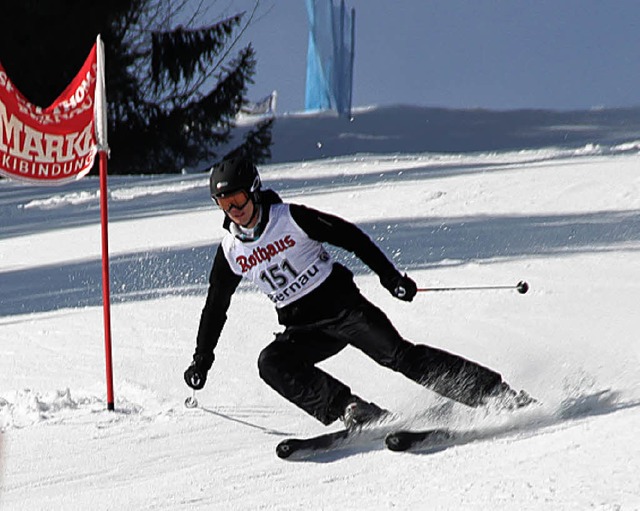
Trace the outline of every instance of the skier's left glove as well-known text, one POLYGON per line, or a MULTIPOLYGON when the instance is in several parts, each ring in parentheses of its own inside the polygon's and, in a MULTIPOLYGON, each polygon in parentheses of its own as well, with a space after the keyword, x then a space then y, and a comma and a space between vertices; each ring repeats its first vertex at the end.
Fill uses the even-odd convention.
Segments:
POLYGON ((191 364, 184 373, 184 378, 187 385, 195 390, 199 390, 203 388, 206 382, 208 372, 212 365, 214 356, 212 354, 210 358, 196 353, 191 364))
POLYGON ((395 297, 401 300, 411 302, 417 293, 417 286, 415 282, 405 274, 396 273, 395 275, 381 279, 382 285, 395 297))

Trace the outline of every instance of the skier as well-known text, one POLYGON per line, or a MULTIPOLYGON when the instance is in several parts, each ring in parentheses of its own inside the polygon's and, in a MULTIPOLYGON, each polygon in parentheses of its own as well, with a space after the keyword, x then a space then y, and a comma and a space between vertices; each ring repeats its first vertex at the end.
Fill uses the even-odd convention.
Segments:
POLYGON ((262 189, 258 171, 250 160, 240 157, 223 161, 212 168, 210 176, 211 197, 225 214, 223 226, 228 232, 217 249, 211 273, 208 293, 200 321, 193 361, 184 374, 187 385, 196 390, 203 388, 214 359, 214 351, 226 320, 231 298, 243 276, 252 281, 275 303, 279 323, 285 327, 260 354, 258 364, 260 377, 278 393, 326 425, 340 418, 348 429, 378 420, 386 414, 386 410, 353 394, 349 387, 315 365, 336 354, 348 345, 356 347, 377 362, 446 397, 472 407, 484 405, 495 399, 510 408, 527 405, 533 400, 523 391, 516 393, 497 372, 461 357, 433 347, 414 344, 402 338, 383 312, 367 300, 355 285, 351 271, 335 261, 323 246, 324 242, 351 251, 379 276, 381 284, 396 298, 410 303, 418 291, 415 282, 405 274, 400 273, 371 239, 357 227, 341 218, 300 205, 284 203, 274 191, 262 189))

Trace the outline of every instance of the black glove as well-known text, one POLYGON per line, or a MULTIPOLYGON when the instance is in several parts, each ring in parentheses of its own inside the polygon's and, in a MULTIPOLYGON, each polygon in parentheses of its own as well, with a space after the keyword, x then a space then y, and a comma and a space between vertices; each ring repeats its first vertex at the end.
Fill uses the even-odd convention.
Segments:
POLYGON ((204 357, 206 356, 195 354, 191 364, 184 373, 184 378, 187 385, 195 390, 199 390, 203 388, 206 382, 207 374, 213 363, 213 355, 210 357, 204 357))
POLYGON ((398 273, 395 275, 381 279, 383 286, 395 297, 401 300, 411 302, 417 293, 417 286, 415 282, 405 274, 404 276, 398 273))

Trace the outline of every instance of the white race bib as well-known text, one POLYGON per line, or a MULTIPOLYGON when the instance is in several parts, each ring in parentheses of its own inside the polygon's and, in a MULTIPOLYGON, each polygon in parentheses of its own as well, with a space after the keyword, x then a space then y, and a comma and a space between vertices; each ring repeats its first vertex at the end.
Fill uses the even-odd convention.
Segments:
POLYGON ((279 308, 289 304, 317 288, 330 275, 333 265, 332 258, 320 242, 311 239, 294 221, 287 204, 275 204, 271 206, 269 220, 263 234, 256 241, 242 241, 230 234, 225 237, 222 242, 223 251, 233 272, 254 282, 279 308))

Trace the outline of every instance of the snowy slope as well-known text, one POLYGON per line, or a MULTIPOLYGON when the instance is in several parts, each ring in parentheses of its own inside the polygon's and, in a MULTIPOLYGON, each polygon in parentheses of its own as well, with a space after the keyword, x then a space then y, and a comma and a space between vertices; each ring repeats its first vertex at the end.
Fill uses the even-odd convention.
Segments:
MULTIPOLYGON (((285 462, 275 457, 274 447, 284 436, 321 433, 325 428, 276 395, 257 377, 256 358, 278 327, 270 302, 244 284, 235 296, 207 387, 197 395, 202 408, 190 411, 182 406, 189 392, 181 377, 191 355, 214 245, 221 237, 221 215, 209 202, 205 175, 110 179, 111 242, 113 306, 112 315, 116 413, 105 412, 97 181, 91 177, 63 188, 45 189, 0 182, 0 461, 0 506, 2 510, 79 509, 340 509, 639 509, 640 431, 640 390, 637 304, 640 240, 640 144, 633 144, 488 153, 365 155, 264 166, 263 179, 289 199, 341 215, 358 223, 422 286, 513 284, 524 278, 532 285, 528 295, 499 291, 421 294, 410 304, 392 299, 360 262, 338 253, 354 269, 361 290, 384 309, 406 338, 457 352, 500 371, 513 386, 527 390, 541 401, 540 407, 510 416, 491 414, 454 405, 445 419, 424 415, 416 425, 444 423, 475 435, 470 442, 435 453, 399 454, 376 448, 353 450, 307 462, 285 462)), ((356 391, 408 419, 441 402, 434 394, 380 367, 350 348, 322 365, 356 391)))
POLYGON ((277 163, 292 162, 362 153, 381 154, 426 152, 481 152, 529 149, 543 149, 549 147, 578 147, 593 143, 608 147, 623 142, 640 139, 640 108, 598 109, 580 111, 518 110, 452 109, 403 105, 393 105, 381 107, 363 107, 354 109, 352 117, 346 118, 327 112, 319 114, 299 113, 285 114, 277 118, 273 130, 272 161, 277 163))

